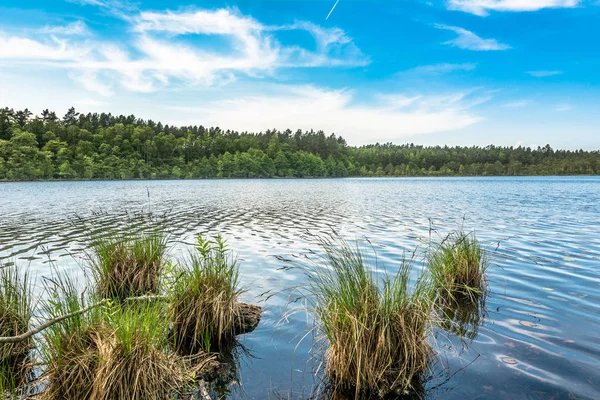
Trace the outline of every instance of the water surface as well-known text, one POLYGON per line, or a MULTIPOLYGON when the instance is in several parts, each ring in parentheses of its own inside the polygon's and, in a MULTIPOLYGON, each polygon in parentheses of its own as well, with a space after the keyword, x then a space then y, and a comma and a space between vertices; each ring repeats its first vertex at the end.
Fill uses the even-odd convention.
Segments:
POLYGON ((368 238, 376 245, 380 263, 393 272, 402 256, 430 238, 461 226, 475 232, 492 254, 486 315, 475 339, 463 347, 450 335, 438 332, 435 344, 442 358, 428 387, 427 399, 464 399, 600 398, 600 178, 464 178, 388 179, 167 181, 0 183, 0 260, 27 265, 39 277, 50 273, 49 259, 61 269, 84 279, 79 265, 90 226, 99 231, 120 226, 135 214, 163 216, 172 232, 172 258, 186 253, 196 234, 223 234, 240 257, 242 283, 247 286, 246 301, 262 303, 264 316, 257 330, 241 339, 254 356, 243 359, 239 379, 241 387, 229 397, 256 399, 284 397, 294 399, 308 397, 316 380, 312 374, 317 366, 311 359, 311 335, 300 341, 312 327, 311 318, 301 311, 282 320, 291 288, 302 285, 304 278, 298 270, 285 268, 282 259, 301 259, 316 247, 316 237, 336 232, 347 239, 368 238), (276 294, 270 297, 259 296, 266 291, 276 294))

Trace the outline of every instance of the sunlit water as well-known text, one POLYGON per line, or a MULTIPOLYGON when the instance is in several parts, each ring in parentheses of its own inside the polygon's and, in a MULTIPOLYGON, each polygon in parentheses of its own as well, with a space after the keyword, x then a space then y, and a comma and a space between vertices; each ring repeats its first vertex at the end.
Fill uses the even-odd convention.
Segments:
POLYGON ((90 227, 99 232, 120 226, 134 214, 163 216, 171 232, 171 257, 181 257, 192 244, 197 233, 224 235, 241 260, 241 279, 248 290, 243 300, 261 304, 265 312, 258 329, 242 338, 242 343, 251 350, 253 356, 242 359, 238 388, 229 397, 257 399, 284 397, 293 399, 309 397, 317 379, 313 377, 318 364, 311 360, 312 335, 304 336, 312 327, 311 317, 302 311, 302 303, 292 306, 297 312, 284 319, 291 291, 306 281, 301 272, 281 259, 299 260, 317 248, 317 238, 335 232, 349 240, 368 238, 376 247, 380 265, 393 272, 402 256, 424 243, 460 226, 475 231, 490 253, 492 264, 488 274, 490 292, 487 302, 487 313, 475 339, 463 346, 450 335, 438 332, 435 343, 440 360, 428 385, 427 397, 444 399, 483 398, 529 399, 536 398, 600 398, 600 178, 565 178, 269 180, 0 183, 0 260, 27 265, 38 278, 50 274, 50 262, 84 280, 80 265, 90 227), (274 296, 260 296, 267 291, 274 296))

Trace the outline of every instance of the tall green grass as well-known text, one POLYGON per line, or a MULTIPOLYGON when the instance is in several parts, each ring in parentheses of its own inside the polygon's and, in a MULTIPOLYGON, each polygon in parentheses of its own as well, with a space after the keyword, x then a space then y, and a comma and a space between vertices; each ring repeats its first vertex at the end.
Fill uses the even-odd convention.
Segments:
MULTIPOLYGON (((179 356, 172 351, 168 337, 169 320, 165 302, 144 300, 123 302, 115 301, 107 302, 86 312, 60 322, 44 330, 41 353, 44 372, 39 381, 46 387, 41 397, 50 400, 62 399, 71 400, 79 399, 108 400, 119 399, 154 400, 172 398, 186 388, 206 367, 211 358, 205 355, 192 359, 179 356)), ((82 310, 99 300, 97 292, 88 298, 79 293, 73 280, 65 275, 57 275, 48 281, 49 300, 43 307, 50 318, 82 310)))
POLYGON ((237 260, 229 250, 225 241, 219 235, 214 240, 206 240, 199 234, 197 241, 196 251, 191 253, 174 272, 173 280, 169 294, 170 312, 175 345, 179 352, 192 353, 201 350, 207 352, 216 351, 226 341, 231 341, 235 335, 236 323, 239 319, 238 299, 243 291, 239 286, 239 266, 237 260))
POLYGON ((102 339, 99 353, 101 361, 98 366, 94 383, 94 389, 98 399, 127 399, 138 400, 149 399, 154 400, 174 398, 176 394, 183 391, 203 370, 211 358, 206 355, 193 359, 180 357, 171 351, 168 340, 169 321, 164 302, 142 302, 127 306, 117 305, 105 310, 110 314, 107 318, 106 327, 107 331, 102 339))
MULTIPOLYGON (((33 299, 30 287, 29 274, 16 266, 0 266, 0 336, 16 336, 29 331, 32 313, 33 299)), ((29 339, 18 343, 10 343, 0 344, 0 387, 5 390, 15 390, 25 379, 27 374, 29 354, 33 346, 29 339)))
POLYGON ((327 377, 334 388, 342 390, 354 390, 356 396, 366 393, 384 394, 389 392, 410 390, 419 386, 419 380, 427 371, 431 350, 427 338, 433 302, 433 292, 428 278, 423 274, 411 285, 411 260, 401 259, 397 274, 391 276, 386 273, 378 279, 376 257, 369 257, 371 249, 341 241, 322 241, 325 254, 322 265, 307 269, 309 281, 308 294, 317 318, 317 325, 328 345, 325 355, 327 377))
MULTIPOLYGON (((93 309, 86 313, 77 314, 51 326, 43 331, 40 350, 40 358, 45 370, 40 378, 42 385, 47 386, 41 398, 73 400, 81 398, 90 398, 93 390, 91 383, 94 379, 99 361, 98 346, 98 339, 102 322, 101 314, 99 309, 93 309)), ((88 301, 79 292, 74 280, 65 274, 56 274, 44 281, 48 299, 41 304, 46 317, 50 319, 81 311, 88 305, 88 301)))
POLYGON ((102 297, 123 300, 129 297, 139 296, 150 293, 159 294, 162 274, 165 264, 165 256, 167 248, 167 235, 161 231, 152 231, 150 232, 127 232, 123 234, 113 234, 107 237, 97 239, 93 241, 89 261, 94 279, 97 293, 102 297))
POLYGON ((449 303, 468 299, 476 304, 480 296, 486 291, 486 271, 489 266, 489 261, 474 233, 468 233, 457 231, 449 235, 443 240, 433 244, 428 257, 428 267, 441 300, 449 303))

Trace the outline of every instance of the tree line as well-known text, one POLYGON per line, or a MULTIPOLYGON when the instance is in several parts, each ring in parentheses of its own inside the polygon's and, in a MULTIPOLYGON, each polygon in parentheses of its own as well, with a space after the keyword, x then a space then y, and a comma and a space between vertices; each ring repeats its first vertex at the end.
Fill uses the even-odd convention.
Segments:
POLYGON ((462 147, 379 144, 357 147, 349 146, 342 137, 320 131, 269 130, 259 133, 241 132, 196 126, 175 127, 136 117, 106 113, 78 113, 73 107, 61 118, 47 109, 35 117, 31 111, 0 108, 0 180, 103 179, 234 178, 385 176, 457 176, 592 175, 600 173, 600 151, 554 150, 548 145, 536 148, 487 146, 462 147))

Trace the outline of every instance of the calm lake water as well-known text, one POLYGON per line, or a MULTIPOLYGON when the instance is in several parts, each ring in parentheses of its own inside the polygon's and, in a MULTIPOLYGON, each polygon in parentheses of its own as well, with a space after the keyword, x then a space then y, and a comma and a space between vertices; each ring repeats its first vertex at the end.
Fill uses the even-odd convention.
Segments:
POLYGON ((282 320, 291 290, 304 282, 303 274, 280 259, 301 259, 317 248, 316 238, 336 232, 349 240, 368 238, 375 245, 380 263, 393 272, 403 254, 428 240, 432 226, 434 238, 460 226, 475 231, 490 253, 489 289, 486 314, 474 340, 463 345, 450 335, 437 331, 435 345, 440 356, 426 393, 429 399, 545 399, 600 398, 600 177, 479 178, 183 181, 0 183, 0 260, 27 265, 39 277, 50 274, 50 258, 62 269, 83 279, 80 264, 89 226, 99 231, 120 226, 134 214, 151 214, 163 216, 172 232, 171 256, 176 259, 186 253, 197 233, 224 235, 241 260, 241 282, 249 288, 243 300, 261 304, 265 312, 257 330, 241 338, 253 355, 241 360, 239 386, 229 398, 268 399, 280 396, 292 399, 308 398, 317 380, 313 373, 318 364, 311 360, 311 336, 301 339, 312 327, 311 317, 302 311, 282 320), (260 295, 268 290, 275 295, 269 298, 260 295))

